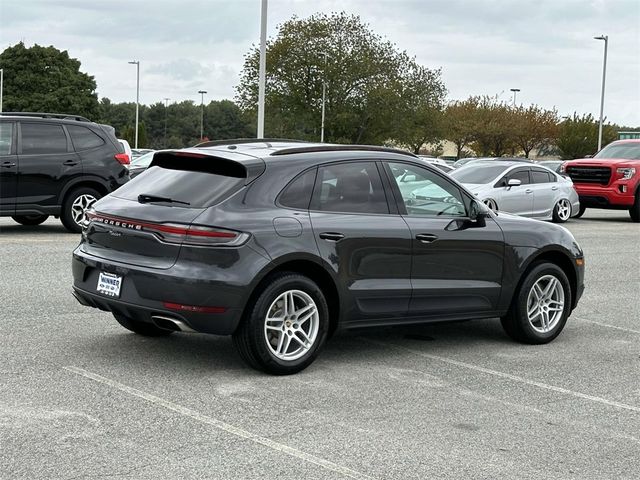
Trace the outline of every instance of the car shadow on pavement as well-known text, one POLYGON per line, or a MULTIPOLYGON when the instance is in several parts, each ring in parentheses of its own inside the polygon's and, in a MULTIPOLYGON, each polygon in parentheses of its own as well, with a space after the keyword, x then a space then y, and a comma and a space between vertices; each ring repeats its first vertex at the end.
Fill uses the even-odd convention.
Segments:
POLYGON ((79 234, 69 232, 61 223, 53 223, 34 226, 28 226, 17 224, 6 224, 0 225, 0 235, 33 235, 40 235, 63 234, 67 236, 79 236, 79 234))

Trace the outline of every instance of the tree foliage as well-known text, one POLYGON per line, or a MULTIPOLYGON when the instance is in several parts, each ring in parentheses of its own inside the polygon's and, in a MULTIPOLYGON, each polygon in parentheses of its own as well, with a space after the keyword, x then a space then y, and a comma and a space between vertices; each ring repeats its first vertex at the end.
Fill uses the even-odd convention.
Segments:
MULTIPOLYGON (((417 119, 402 116, 418 111, 422 117, 429 117, 428 108, 437 109, 442 102, 445 92, 439 72, 420 67, 404 52, 398 52, 393 44, 372 32, 357 16, 337 13, 314 15, 306 19, 293 18, 280 26, 276 38, 267 42, 265 121, 265 135, 312 140, 318 140, 320 136, 323 81, 326 86, 326 107, 325 138, 329 141, 345 143, 366 143, 379 144, 398 136, 401 143, 414 144, 417 119), (409 94, 423 88, 419 98, 409 94), (403 124, 397 123, 399 118, 407 119, 403 124)), ((253 117, 257 109, 259 50, 255 46, 247 55, 237 90, 237 99, 240 107, 253 117)))
POLYGON ((4 88, 3 111, 65 113, 93 117, 98 113, 98 102, 94 77, 80 71, 81 64, 77 59, 69 57, 68 51, 61 51, 52 46, 47 47, 36 45, 28 48, 21 42, 5 49, 0 55, 0 67, 4 72, 4 88))
MULTIPOLYGON (((583 158, 588 155, 594 155, 597 151, 599 123, 591 114, 579 116, 576 112, 572 117, 564 119, 559 126, 559 135, 557 141, 557 146, 560 152, 562 159, 570 159, 583 158)), ((603 125, 603 136, 602 145, 604 146, 613 141, 617 138, 617 129, 611 125, 603 125)))

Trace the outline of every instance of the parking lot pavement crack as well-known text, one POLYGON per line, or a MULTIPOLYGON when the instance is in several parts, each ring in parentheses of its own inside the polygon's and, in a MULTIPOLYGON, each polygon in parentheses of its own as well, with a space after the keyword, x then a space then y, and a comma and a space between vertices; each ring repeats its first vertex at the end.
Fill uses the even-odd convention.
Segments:
POLYGON ((389 347, 441 362, 472 370, 497 377, 503 378, 511 381, 562 394, 571 396, 592 402, 623 410, 640 413, 640 407, 626 404, 576 391, 553 385, 548 384, 523 377, 495 370, 437 355, 427 353, 391 343, 383 342, 360 337, 362 341, 381 346, 389 347))
POLYGON ((373 478, 364 474, 307 453, 297 449, 262 436, 257 435, 243 429, 203 414, 196 411, 126 385, 81 368, 73 366, 62 367, 67 371, 144 400, 155 405, 174 412, 233 435, 264 446, 278 452, 283 453, 333 472, 340 474, 346 477, 361 480, 373 480, 373 478))

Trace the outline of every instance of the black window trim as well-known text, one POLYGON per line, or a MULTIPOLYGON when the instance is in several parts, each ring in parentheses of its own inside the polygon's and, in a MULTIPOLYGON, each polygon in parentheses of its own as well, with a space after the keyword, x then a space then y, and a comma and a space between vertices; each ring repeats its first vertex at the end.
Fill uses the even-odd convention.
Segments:
POLYGON ((64 124, 60 123, 50 122, 39 122, 20 121, 16 122, 18 133, 18 143, 17 154, 26 156, 47 155, 61 155, 71 153, 75 153, 72 146, 69 134, 66 129, 64 124), (23 145, 22 138, 22 123, 27 123, 37 125, 52 125, 61 127, 64 133, 66 140, 66 152, 44 153, 23 153, 22 150, 23 145))
POLYGON ((462 219, 469 218, 470 204, 473 198, 469 197, 463 189, 454 181, 443 172, 435 167, 428 165, 417 164, 409 161, 392 159, 384 159, 378 161, 382 164, 387 180, 391 186, 392 193, 395 200, 398 215, 414 218, 427 218, 431 219, 435 218, 446 219, 462 219), (465 216, 444 214, 440 215, 412 215, 407 212, 406 207, 399 188, 391 171, 389 163, 402 163, 416 167, 422 168, 431 172, 445 181, 451 183, 451 185, 457 189, 463 201, 463 205, 465 209, 465 216))
POLYGON ((334 161, 320 163, 315 166, 317 168, 316 177, 309 207, 308 212, 319 213, 324 213, 340 215, 378 216, 386 216, 393 215, 392 210, 391 200, 388 193, 385 188, 385 184, 383 179, 383 175, 378 165, 379 159, 363 157, 365 158, 349 159, 345 159, 334 161), (355 163, 364 163, 362 162, 371 163, 375 165, 379 175, 389 212, 389 213, 354 212, 340 212, 324 210, 320 210, 313 208, 313 200, 316 195, 316 191, 319 185, 318 180, 319 169, 325 167, 333 165, 355 163))

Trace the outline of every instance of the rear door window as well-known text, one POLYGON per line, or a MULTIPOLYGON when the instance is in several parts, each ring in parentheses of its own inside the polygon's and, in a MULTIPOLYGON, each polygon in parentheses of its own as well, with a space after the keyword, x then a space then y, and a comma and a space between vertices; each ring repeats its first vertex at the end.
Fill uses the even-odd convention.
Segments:
POLYGON ((11 154, 12 150, 13 136, 13 123, 8 123, 4 122, 0 124, 0 155, 7 155, 11 154))
POLYGON ((67 129, 71 137, 72 142, 76 151, 83 151, 101 146, 105 143, 103 139, 88 128, 80 126, 67 125, 67 129))
POLYGON ((58 125, 41 123, 21 123, 22 154, 46 154, 67 153, 67 139, 62 126, 58 125))
POLYGON ((311 205, 311 209, 320 211, 367 214, 387 214, 389 210, 381 179, 375 162, 351 162, 345 163, 328 165, 319 168, 311 205))
POLYGON ((316 176, 316 170, 315 168, 300 175, 287 185, 278 198, 278 203, 282 206, 290 208, 307 210, 309 208, 315 180, 316 176))

